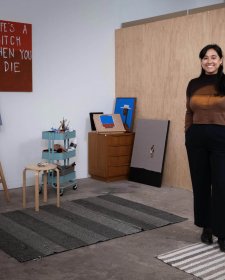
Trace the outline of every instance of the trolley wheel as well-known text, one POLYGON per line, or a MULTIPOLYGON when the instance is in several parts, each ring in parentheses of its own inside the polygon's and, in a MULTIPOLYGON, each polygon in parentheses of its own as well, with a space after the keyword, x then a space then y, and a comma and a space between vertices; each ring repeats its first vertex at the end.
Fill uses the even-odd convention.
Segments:
POLYGON ((43 189, 42 185, 39 185, 39 194, 41 194, 43 189))
POLYGON ((61 187, 60 189, 60 196, 63 196, 64 192, 64 191, 61 187))
POLYGON ((73 185, 73 190, 76 190, 77 188, 77 184, 73 185))

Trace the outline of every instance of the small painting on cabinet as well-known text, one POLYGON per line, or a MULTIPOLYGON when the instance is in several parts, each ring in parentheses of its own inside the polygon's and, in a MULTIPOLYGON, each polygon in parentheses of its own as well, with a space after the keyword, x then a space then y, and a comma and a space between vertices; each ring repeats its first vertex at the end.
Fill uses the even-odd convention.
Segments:
POLYGON ((134 118, 135 112, 136 102, 136 98, 134 97, 117 97, 116 100, 115 105, 114 114, 120 114, 121 116, 122 121, 127 132, 128 131, 132 131, 133 129, 134 118))
POLYGON ((93 118, 94 114, 103 114, 103 112, 90 112, 89 114, 90 118, 91 128, 92 131, 96 131, 95 123, 94 122, 93 118))
POLYGON ((93 117, 97 133, 98 132, 103 132, 101 133, 110 132, 125 132, 125 130, 120 114, 94 114, 93 117))

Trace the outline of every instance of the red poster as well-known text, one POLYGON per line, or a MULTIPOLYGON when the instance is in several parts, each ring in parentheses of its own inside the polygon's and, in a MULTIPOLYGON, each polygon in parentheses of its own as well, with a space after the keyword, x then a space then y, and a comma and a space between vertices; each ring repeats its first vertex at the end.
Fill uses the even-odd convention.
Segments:
POLYGON ((32 92, 32 26, 31 24, 6 21, 0 20, 0 91, 13 92, 32 92))

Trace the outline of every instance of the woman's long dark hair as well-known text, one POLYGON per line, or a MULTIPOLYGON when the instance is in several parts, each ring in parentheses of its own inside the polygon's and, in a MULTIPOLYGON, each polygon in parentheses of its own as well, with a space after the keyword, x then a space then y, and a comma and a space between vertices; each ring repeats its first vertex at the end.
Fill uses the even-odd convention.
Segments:
MULTIPOLYGON (((218 69, 217 76, 218 81, 216 86, 218 93, 219 96, 225 96, 225 75, 223 71, 223 64, 221 64, 218 69)), ((215 50, 219 57, 222 58, 223 58, 223 56, 222 49, 216 44, 211 44, 207 45, 201 50, 199 54, 199 58, 202 60, 205 56, 208 50, 211 49, 215 50)), ((206 75, 205 74, 205 72, 203 68, 202 68, 200 76, 206 75)))

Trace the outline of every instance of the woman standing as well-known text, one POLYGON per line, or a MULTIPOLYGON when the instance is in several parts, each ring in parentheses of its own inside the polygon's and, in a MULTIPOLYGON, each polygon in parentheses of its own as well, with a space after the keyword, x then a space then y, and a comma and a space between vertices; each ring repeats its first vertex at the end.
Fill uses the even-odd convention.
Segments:
POLYGON ((202 228, 201 241, 207 244, 212 244, 213 240, 212 235, 218 236, 218 243, 221 251, 225 252, 225 76, 223 72, 223 56, 221 48, 215 44, 205 46, 200 52, 199 55, 202 70, 200 76, 191 80, 188 85, 186 94, 187 98, 187 107, 185 119, 185 130, 186 146, 192 183, 194 202, 194 221, 196 225, 202 228))

